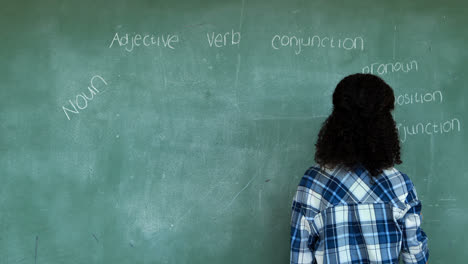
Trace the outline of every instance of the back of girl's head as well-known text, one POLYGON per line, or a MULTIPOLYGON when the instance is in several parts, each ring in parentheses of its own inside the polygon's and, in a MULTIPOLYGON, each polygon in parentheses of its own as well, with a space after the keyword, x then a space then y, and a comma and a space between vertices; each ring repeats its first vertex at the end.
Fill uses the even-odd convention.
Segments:
POLYGON ((378 175, 382 170, 401 163, 400 156, 400 150, 397 127, 390 112, 394 109, 395 98, 392 88, 380 78, 371 74, 354 74, 346 77, 339 82, 333 94, 333 111, 323 124, 318 136, 316 147, 315 160, 319 165, 330 168, 340 164, 350 168, 359 165, 363 166, 374 176, 378 175))

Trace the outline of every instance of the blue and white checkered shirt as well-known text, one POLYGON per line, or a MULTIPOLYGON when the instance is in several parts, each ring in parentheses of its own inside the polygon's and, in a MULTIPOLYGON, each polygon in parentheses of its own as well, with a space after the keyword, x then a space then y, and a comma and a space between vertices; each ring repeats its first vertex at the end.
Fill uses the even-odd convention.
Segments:
POLYGON ((429 257, 426 235, 420 227, 421 221, 421 203, 418 199, 414 185, 408 176, 394 168, 386 170, 376 178, 372 178, 362 166, 350 171, 339 165, 334 170, 322 169, 317 166, 312 166, 305 173, 300 182, 292 204, 290 259, 290 263, 338 263, 342 264, 369 263, 399 263, 400 256, 404 263, 417 263, 425 264, 429 257))

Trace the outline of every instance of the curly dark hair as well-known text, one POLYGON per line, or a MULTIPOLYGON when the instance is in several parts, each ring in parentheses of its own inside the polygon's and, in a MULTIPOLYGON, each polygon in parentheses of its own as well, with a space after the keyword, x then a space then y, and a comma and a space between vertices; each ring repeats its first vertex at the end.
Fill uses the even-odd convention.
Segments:
POLYGON ((394 108, 395 97, 392 88, 383 80, 377 76, 370 74, 362 74, 358 73, 347 76, 339 82, 333 94, 333 110, 329 117, 324 121, 320 130, 316 144, 315 160, 321 167, 332 168, 340 164, 350 169, 360 165, 364 166, 372 176, 377 176, 385 169, 390 168, 397 164, 401 164, 398 131, 391 113, 394 108))

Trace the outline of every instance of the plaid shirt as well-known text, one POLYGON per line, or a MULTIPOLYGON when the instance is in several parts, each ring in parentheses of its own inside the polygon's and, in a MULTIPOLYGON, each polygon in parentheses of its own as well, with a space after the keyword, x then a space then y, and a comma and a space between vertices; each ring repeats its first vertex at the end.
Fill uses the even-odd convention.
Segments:
POLYGON ((322 169, 315 165, 306 171, 300 182, 292 204, 290 259, 290 263, 338 263, 342 264, 367 263, 399 263, 400 255, 404 263, 419 263, 424 264, 428 261, 427 236, 420 227, 421 202, 418 200, 416 191, 409 177, 394 168, 386 170, 376 178, 372 178, 362 166, 350 171, 339 165, 334 170, 322 169))

